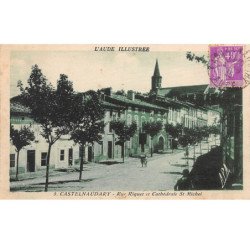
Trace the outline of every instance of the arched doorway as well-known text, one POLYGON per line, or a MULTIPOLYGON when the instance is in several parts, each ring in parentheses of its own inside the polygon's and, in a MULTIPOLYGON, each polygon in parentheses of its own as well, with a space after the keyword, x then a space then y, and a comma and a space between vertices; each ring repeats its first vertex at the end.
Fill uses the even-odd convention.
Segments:
POLYGON ((158 149, 163 151, 164 149, 164 139, 161 135, 159 138, 158 147, 158 149))

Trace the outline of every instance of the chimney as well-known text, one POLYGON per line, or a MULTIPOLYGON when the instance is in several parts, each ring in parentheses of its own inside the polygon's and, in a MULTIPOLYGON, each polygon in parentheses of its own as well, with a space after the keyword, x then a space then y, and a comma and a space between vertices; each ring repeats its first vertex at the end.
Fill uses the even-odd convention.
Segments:
POLYGON ((112 88, 110 87, 108 88, 103 88, 102 87, 101 92, 108 96, 111 96, 112 94, 112 88))
POLYGON ((133 90, 128 90, 127 93, 128 100, 129 99, 133 101, 135 100, 135 94, 133 90))
POLYGON ((105 101, 105 95, 102 91, 100 97, 102 101, 105 101))

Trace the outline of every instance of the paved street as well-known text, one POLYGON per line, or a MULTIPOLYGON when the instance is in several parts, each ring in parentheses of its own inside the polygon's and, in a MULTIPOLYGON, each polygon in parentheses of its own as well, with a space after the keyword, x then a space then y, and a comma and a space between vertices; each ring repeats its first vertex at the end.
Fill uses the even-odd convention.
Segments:
MULTIPOLYGON (((175 153, 159 154, 154 154, 153 158, 148 157, 148 166, 143 168, 141 166, 140 160, 137 158, 129 158, 125 159, 125 163, 118 163, 111 165, 92 163, 84 165, 83 179, 80 183, 78 180, 79 172, 77 171, 67 173, 55 170, 51 170, 50 177, 49 191, 78 191, 82 190, 87 191, 159 191, 172 190, 178 178, 181 178, 181 172, 187 167, 190 171, 194 161, 191 159, 187 160, 184 156, 184 150, 175 150, 175 153)), ((45 171, 39 173, 36 177, 11 182, 11 191, 44 191, 45 171)), ((193 155, 193 149, 190 149, 190 159, 193 155)), ((203 147, 204 154, 207 148, 205 144, 203 147)), ((197 146, 197 152, 199 151, 197 146)))

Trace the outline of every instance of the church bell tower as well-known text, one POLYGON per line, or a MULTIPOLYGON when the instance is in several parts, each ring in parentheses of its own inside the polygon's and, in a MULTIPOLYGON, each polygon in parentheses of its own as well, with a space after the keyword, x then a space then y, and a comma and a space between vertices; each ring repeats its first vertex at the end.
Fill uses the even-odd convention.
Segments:
POLYGON ((160 88, 161 88, 161 84, 162 78, 160 74, 158 62, 158 60, 156 60, 155 69, 154 68, 154 73, 151 79, 152 79, 151 82, 151 91, 155 91, 160 88))

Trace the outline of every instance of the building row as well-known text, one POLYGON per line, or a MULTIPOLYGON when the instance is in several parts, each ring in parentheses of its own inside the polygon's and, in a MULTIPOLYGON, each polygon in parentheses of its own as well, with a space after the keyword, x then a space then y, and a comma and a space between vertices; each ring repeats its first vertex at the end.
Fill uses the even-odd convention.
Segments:
MULTIPOLYGON (((92 162, 98 162, 123 158, 123 152, 118 142, 117 136, 110 126, 110 122, 117 119, 124 120, 128 126, 134 121, 137 123, 137 130, 134 136, 130 140, 125 143, 125 157, 135 157, 144 154, 149 154, 151 147, 157 152, 164 152, 170 148, 173 140, 164 129, 164 125, 168 123, 175 125, 179 123, 188 128, 200 127, 208 125, 218 124, 220 117, 219 111, 208 107, 202 107, 187 101, 181 101, 177 94, 173 96, 173 92, 180 87, 163 89, 161 85, 162 78, 160 74, 158 62, 157 60, 152 78, 152 84, 150 93, 146 94, 137 93, 131 90, 126 93, 122 91, 113 92, 111 88, 101 89, 101 100, 105 111, 104 120, 105 126, 101 142, 93 145, 87 145, 84 150, 84 155, 85 161, 92 162), (150 121, 162 121, 163 128, 151 142, 151 137, 143 132, 143 124, 150 121)), ((41 130, 40 125, 34 122, 30 116, 30 110, 18 101, 18 97, 11 98, 10 109, 10 122, 15 128, 30 125, 35 134, 35 141, 24 149, 20 151, 19 162, 19 170, 25 172, 33 172, 37 170, 45 168, 47 155, 48 145, 45 140, 40 134, 41 130)), ((79 145, 74 144, 74 142, 69 140, 69 136, 62 136, 53 146, 51 150, 50 165, 56 168, 67 168, 71 166, 79 165, 80 152, 79 145)), ((16 154, 14 146, 10 146, 10 170, 14 173, 16 166, 16 154)), ((199 94, 206 95, 205 91, 209 91, 208 86, 203 84, 199 94)), ((185 86, 186 93, 189 87, 191 95, 196 88, 185 86)))

